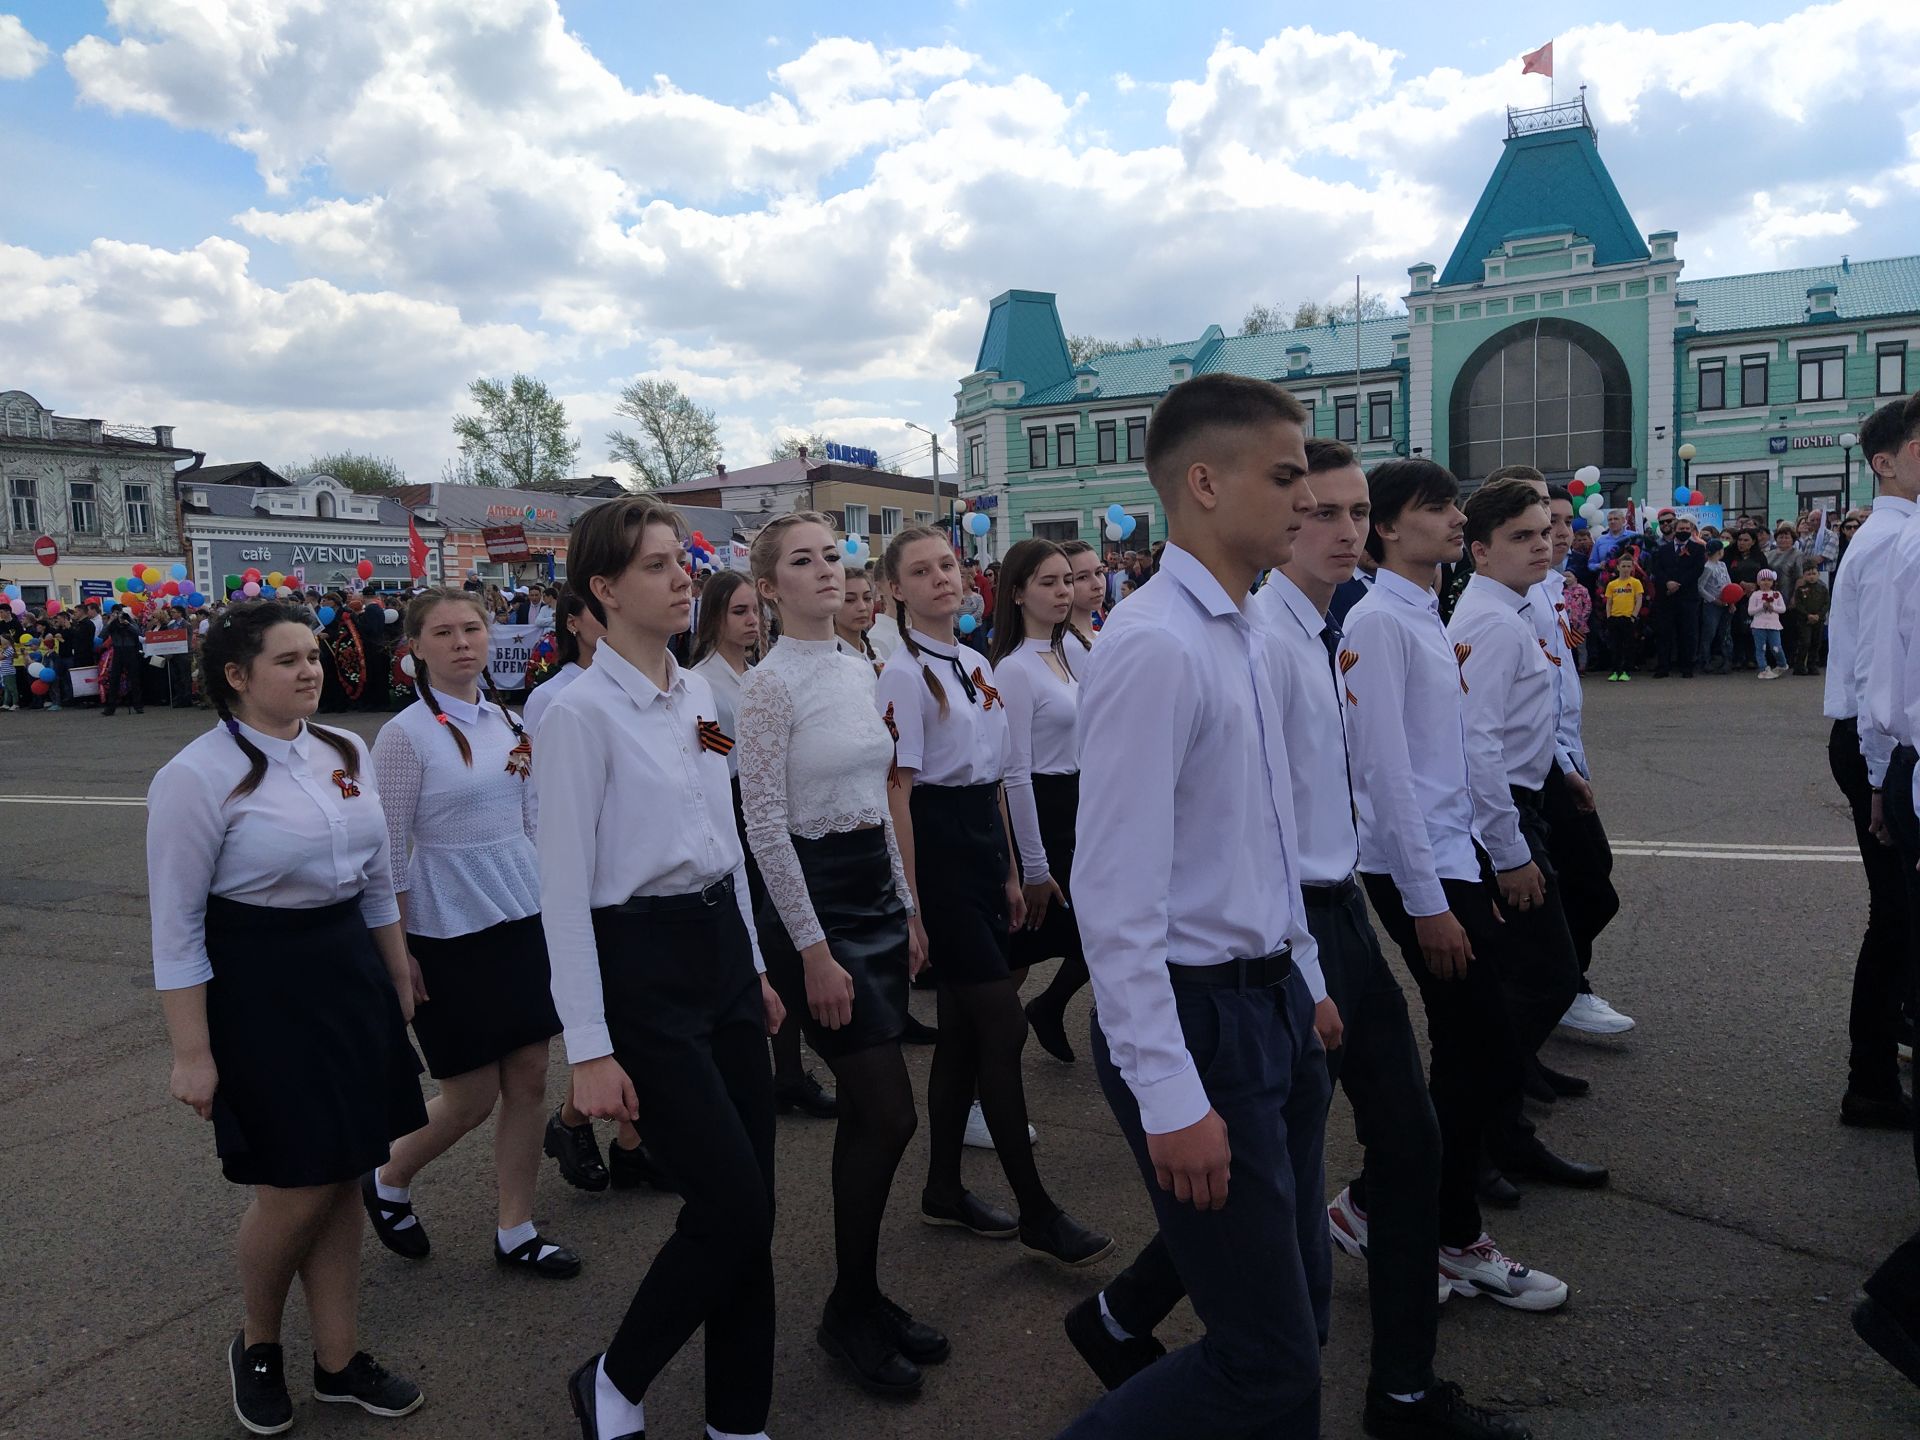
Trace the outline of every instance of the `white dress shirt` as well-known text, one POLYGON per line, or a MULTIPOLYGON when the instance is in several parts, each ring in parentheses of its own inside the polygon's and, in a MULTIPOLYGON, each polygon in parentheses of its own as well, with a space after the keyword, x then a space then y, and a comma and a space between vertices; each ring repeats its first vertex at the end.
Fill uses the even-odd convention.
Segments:
POLYGON ((757 970, 764 970, 755 934, 726 760, 699 744, 697 723, 717 716, 708 681, 668 659, 669 685, 663 691, 603 641, 591 668, 554 703, 542 720, 540 765, 543 818, 537 838, 542 919, 549 950, 553 999, 562 1022, 569 1061, 576 1064, 611 1053, 591 910, 639 896, 691 895, 731 875, 757 970))
POLYGON ((848 642, 837 635, 833 644, 839 653, 857 659, 868 666, 877 677, 883 662, 876 648, 871 653, 848 642))
POLYGON ((553 675, 532 690, 523 708, 523 725, 530 735, 537 735, 540 719, 554 700, 586 671, 576 662, 567 662, 553 675))
POLYGON ((360 738, 342 730, 359 756, 358 780, 347 780, 339 753, 305 729, 292 741, 276 739, 242 724, 241 731, 269 760, 260 784, 246 796, 227 798, 249 772, 249 760, 223 725, 187 745, 155 775, 148 792, 147 860, 155 984, 161 990, 192 987, 214 978, 205 942, 205 902, 210 895, 277 909, 318 909, 359 895, 362 918, 371 929, 397 921, 387 828, 371 758, 360 738))
MULTIPOLYGON (((1875 747, 1889 752, 1896 744, 1914 744, 1915 731, 1908 717, 1910 699, 1920 700, 1920 678, 1908 676, 1909 665, 1920 660, 1912 628, 1920 618, 1920 606, 1916 606, 1916 591, 1920 591, 1920 509, 1905 518, 1890 543, 1884 545, 1876 570, 1884 575, 1869 584, 1868 594, 1884 597, 1876 603, 1877 623, 1859 631, 1863 643, 1872 645, 1872 654, 1856 664, 1863 674, 1864 709, 1858 715, 1863 755, 1868 758, 1871 782, 1878 786, 1884 778, 1884 765, 1876 777, 1872 772, 1875 747), (1870 741, 1868 727, 1877 732, 1870 741)), ((1852 547, 1842 569, 1852 562, 1852 547)))
MULTIPOLYGON (((737 735, 737 717, 744 678, 752 671, 736 672, 724 656, 717 649, 690 668, 693 672, 706 678, 711 689, 722 731, 731 738, 737 735)), ((738 749, 727 757, 730 777, 738 774, 738 749)))
POLYGON ((1074 875, 1075 910, 1089 962, 1099 1018, 1116 1066, 1136 1098, 1148 1134, 1178 1130, 1203 1119, 1211 1105, 1180 1027, 1168 967, 1259 957, 1287 947, 1316 1004, 1326 993, 1315 943, 1305 924, 1288 753, 1272 668, 1272 645, 1203 565, 1177 545, 1167 544, 1159 573, 1118 609, 1088 661, 1080 697, 1096 723, 1082 728, 1078 834, 1126 836, 1100 864, 1081 866, 1074 875))
POLYGON ((1901 533, 1917 509, 1912 501, 1885 494, 1874 499, 1871 513, 1855 533, 1833 582, 1828 620, 1828 655, 1824 681, 1823 712, 1830 720, 1856 719, 1860 750, 1866 761, 1871 785, 1881 785, 1893 746, 1890 733, 1872 722, 1868 694, 1876 647, 1897 616, 1892 578, 1901 533))
POLYGON ((1553 765, 1556 749, 1554 668, 1544 642, 1535 632, 1530 598, 1482 574, 1473 575, 1461 595, 1446 630, 1460 657, 1461 697, 1476 828, 1498 872, 1517 869, 1532 860, 1510 789, 1540 790, 1553 765))
POLYGON ((1292 784, 1302 881, 1319 885, 1339 884, 1352 876, 1359 860, 1349 748, 1345 730, 1346 686, 1337 669, 1337 655, 1345 649, 1340 632, 1287 575, 1276 569, 1248 603, 1248 615, 1274 642, 1279 663, 1275 678, 1282 702, 1287 750, 1292 764, 1292 784), (1336 639, 1335 653, 1329 653, 1323 633, 1331 627, 1336 639))
POLYGON ((874 618, 867 632, 867 640, 883 664, 900 646, 900 633, 896 618, 876 606, 874 618))
POLYGON ((434 688, 433 694, 448 722, 441 725, 423 700, 417 700, 383 725, 371 750, 389 830, 395 891, 407 893, 407 932, 440 940, 476 934, 495 925, 532 916, 539 910, 537 866, 533 842, 532 757, 497 706, 485 700, 471 705, 434 688), (457 728, 467 740, 473 763, 465 764, 450 730, 457 728))
POLYGON ((1382 567, 1372 587, 1347 614, 1345 647, 1358 657, 1345 676, 1359 703, 1350 708, 1348 732, 1356 774, 1364 778, 1356 793, 1361 871, 1390 876, 1409 915, 1423 918, 1449 909, 1441 880, 1475 881, 1480 877, 1461 708, 1461 669, 1432 592, 1382 567))
POLYGON ((998 682, 987 658, 970 648, 912 631, 911 636, 920 653, 917 657, 904 644, 886 662, 876 684, 875 704, 896 733, 896 762, 900 769, 915 771, 915 784, 957 787, 996 783, 1004 778, 1008 745, 1007 711, 998 697, 998 682), (945 712, 926 683, 928 673, 937 679, 945 695, 945 712), (973 694, 970 700, 962 674, 970 681, 973 694))
POLYGON ((1583 690, 1576 660, 1572 627, 1564 597, 1567 576, 1563 570, 1553 569, 1529 594, 1536 636, 1545 644, 1550 660, 1560 661, 1554 668, 1555 692, 1555 756, 1564 773, 1591 778, 1583 737, 1583 690))
POLYGON ((1051 873, 1032 788, 1033 774, 1066 775, 1078 771, 1078 684, 1048 641, 1027 639, 996 666, 995 677, 1007 715, 1009 747, 1005 786, 1008 807, 1022 863, 1023 879, 1031 885, 1046 880, 1051 873))

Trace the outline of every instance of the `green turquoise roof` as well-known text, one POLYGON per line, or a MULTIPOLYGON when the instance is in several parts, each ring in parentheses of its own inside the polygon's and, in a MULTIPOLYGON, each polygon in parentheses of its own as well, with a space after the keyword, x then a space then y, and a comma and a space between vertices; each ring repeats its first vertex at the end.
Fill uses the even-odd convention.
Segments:
POLYGON ((1003 378, 1023 380, 1029 390, 1066 381, 1071 389, 1072 367, 1052 293, 1012 290, 994 298, 975 367, 975 371, 997 371, 1003 378))
POLYGON ((1808 321, 1808 291, 1817 286, 1833 286, 1838 318, 1855 319, 1920 313, 1920 255, 1687 281, 1678 286, 1679 298, 1696 300, 1695 327, 1701 333, 1748 330, 1798 324, 1808 321))
POLYGON ((1598 153, 1594 134, 1582 125, 1511 137, 1439 280, 1442 286, 1483 282, 1483 261, 1511 238, 1571 231, 1593 242, 1595 266, 1649 259, 1650 253, 1598 153))

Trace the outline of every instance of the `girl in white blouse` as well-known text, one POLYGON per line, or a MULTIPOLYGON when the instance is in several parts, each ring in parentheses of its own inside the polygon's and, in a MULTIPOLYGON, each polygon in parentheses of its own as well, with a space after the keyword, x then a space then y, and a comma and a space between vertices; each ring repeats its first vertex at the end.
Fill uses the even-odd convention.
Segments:
POLYGON ((752 542, 752 572, 761 599, 777 612, 782 636, 744 684, 738 754, 750 845, 760 864, 769 898, 759 926, 769 977, 835 1077, 841 1099, 832 1170, 837 1278, 816 1333, 823 1348, 847 1364, 861 1387, 888 1396, 911 1396, 924 1382, 920 1365, 945 1360, 949 1342, 882 1295, 876 1274, 879 1232, 894 1174, 916 1127, 914 1098, 900 1049, 909 977, 925 960, 925 934, 910 923, 911 902, 886 800, 893 743, 873 704, 874 677, 867 659, 842 653, 833 626, 843 607, 844 567, 829 521, 817 512, 796 512, 769 522, 752 542))
POLYGON ((874 582, 863 565, 843 564, 844 588, 841 606, 834 618, 834 632, 840 651, 866 661, 878 675, 882 665, 882 659, 867 636, 874 619, 874 582))
POLYGON ((885 554, 883 577, 897 607, 903 647, 888 661, 877 685, 876 704, 896 735, 896 782, 888 794, 904 865, 938 988, 939 1032, 929 1079, 930 1157, 921 1215, 930 1224, 957 1226, 991 1238, 1018 1237, 1029 1252, 1068 1266, 1089 1264, 1112 1251, 1112 1239, 1080 1225, 1053 1202, 1039 1179, 1028 1137, 1020 1063, 1027 1027, 1010 967, 1010 935, 1025 919, 1025 890, 1012 863, 1003 790, 1008 744, 1007 715, 992 666, 981 653, 959 647, 953 631, 963 592, 958 564, 945 536, 930 526, 911 526, 896 535, 885 554), (968 1193, 961 1181, 961 1151, 967 1115, 976 1087, 989 1131, 1021 1210, 1018 1219, 968 1193))
POLYGON ((727 761, 733 741, 721 730, 709 682, 675 663, 667 644, 688 625, 692 585, 681 559, 685 525, 678 513, 649 496, 630 496, 595 507, 576 522, 568 544, 570 576, 607 630, 591 669, 552 705, 541 723, 542 819, 537 840, 543 921, 578 1109, 589 1117, 637 1120, 655 1157, 684 1197, 684 1207, 607 1348, 572 1373, 568 1390, 586 1440, 612 1440, 645 1431, 644 1395, 661 1370, 703 1326, 708 1428, 725 1436, 761 1437, 770 1405, 775 1336, 772 1260, 774 1110, 765 1038, 785 1017, 779 998, 765 981, 748 915, 744 858, 732 811, 727 761))
POLYGON ((1069 565, 1069 583, 1072 594, 1072 601, 1061 648, 1064 661, 1077 677, 1084 669, 1084 659, 1098 633, 1093 620, 1095 611, 1106 605, 1105 577, 1101 574, 1098 553, 1088 541, 1070 540, 1060 544, 1069 565))
POLYGON ((393 1252, 414 1260, 429 1254, 429 1239, 412 1206, 411 1185, 420 1171, 499 1109, 494 1145, 499 1204, 494 1256, 500 1264, 548 1278, 571 1278, 581 1270, 577 1255, 539 1235, 531 1216, 542 1138, 550 1041, 561 1029, 551 999, 533 843, 532 743, 524 727, 501 705, 486 675, 490 625, 477 595, 440 587, 414 596, 406 612, 406 635, 420 698, 383 725, 372 750, 386 806, 396 887, 421 998, 413 1028, 440 1092, 428 1105, 428 1124, 395 1144, 391 1160, 363 1180, 362 1196, 377 1235, 393 1252))
POLYGON ((356 1179, 387 1156, 389 1142, 424 1120, 416 1059, 404 1032, 415 1001, 390 872, 386 826, 365 748, 355 736, 310 726, 323 681, 317 642, 291 606, 271 601, 233 605, 212 624, 201 648, 202 686, 222 721, 162 767, 148 790, 148 851, 155 977, 173 1047, 171 1093, 212 1125, 226 1178, 254 1187, 237 1242, 246 1321, 228 1349, 235 1414, 256 1434, 280 1433, 294 1420, 279 1340, 284 1303, 295 1273, 301 1275, 314 1337, 314 1393, 385 1415, 405 1414, 420 1405, 419 1390, 357 1350, 356 1324, 361 1238, 356 1179))
POLYGON ((1058 544, 1038 539, 1018 542, 1003 558, 990 652, 1007 712, 1010 743, 1005 789, 1025 888, 1026 923, 1013 939, 1013 962, 1018 976, 1031 964, 1059 956, 1061 963, 1046 990, 1026 1007, 1027 1018, 1043 1049, 1066 1064, 1076 1059, 1062 1022, 1066 1003, 1088 980, 1086 961, 1068 899, 1078 798, 1078 684, 1068 662, 1069 648, 1080 648, 1067 635, 1073 596, 1069 559, 1058 544))

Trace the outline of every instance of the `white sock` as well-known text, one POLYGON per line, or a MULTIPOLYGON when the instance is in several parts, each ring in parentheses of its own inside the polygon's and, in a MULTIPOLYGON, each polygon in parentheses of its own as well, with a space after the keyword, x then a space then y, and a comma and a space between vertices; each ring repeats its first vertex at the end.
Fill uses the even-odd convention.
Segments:
POLYGON ((597 1421, 596 1428, 600 1436, 619 1436, 646 1430, 644 1404, 627 1398, 607 1376, 604 1355, 596 1371, 595 1395, 597 1421))
MULTIPOLYGON (((510 1254, 514 1249, 535 1239, 538 1233, 534 1223, 530 1220, 509 1229, 497 1229, 496 1233, 501 1252, 510 1254)), ((538 1250, 535 1260, 543 1260, 561 1247, 546 1242, 538 1250)))
POLYGON ((1402 1403, 1414 1403, 1423 1398, 1426 1391, 1422 1391, 1405 1394, 1389 1394, 1389 1399, 1402 1403))
POLYGON ((750 1435, 731 1432, 723 1432, 710 1425, 706 1427, 707 1440, 770 1440, 765 1431, 754 1432, 750 1435))
MULTIPOLYGON (((410 1187, 398 1187, 387 1185, 381 1177, 380 1171, 376 1169, 374 1175, 376 1192, 380 1199, 399 1204, 410 1204, 411 1198, 410 1187)), ((409 1214, 392 1227, 395 1231, 409 1228, 417 1224, 417 1217, 409 1214)))
POLYGON ((1115 1340, 1124 1342, 1134 1338, 1111 1314, 1104 1291, 1099 1294, 1098 1304, 1104 1327, 1115 1340))

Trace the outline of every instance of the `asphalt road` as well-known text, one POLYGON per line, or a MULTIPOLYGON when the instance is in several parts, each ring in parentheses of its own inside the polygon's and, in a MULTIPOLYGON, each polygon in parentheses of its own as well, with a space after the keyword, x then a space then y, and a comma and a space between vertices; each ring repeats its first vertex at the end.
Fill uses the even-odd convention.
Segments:
MULTIPOLYGON (((1562 1152, 1612 1165, 1613 1187, 1593 1195, 1531 1189, 1518 1213, 1492 1213, 1504 1249, 1572 1283, 1568 1306, 1544 1316, 1456 1298, 1441 1315, 1439 1368, 1479 1399, 1524 1410, 1542 1440, 1627 1436, 1858 1437, 1912 1435, 1920 1397, 1854 1338, 1846 1317, 1861 1276, 1920 1220, 1906 1138, 1841 1128, 1847 992, 1866 897, 1858 862, 1778 857, 1851 844, 1851 830, 1827 773, 1817 680, 1740 677, 1589 686, 1588 721, 1604 814, 1617 842, 1625 911, 1601 942, 1595 987, 1641 1022, 1622 1042, 1551 1042, 1553 1064, 1593 1078, 1594 1097, 1560 1104, 1543 1132, 1562 1152)), ((0 1437, 238 1436, 228 1405, 222 1353, 240 1315, 229 1247, 245 1193, 220 1179, 209 1129, 166 1095, 168 1048, 149 977, 141 797, 155 767, 207 723, 200 711, 103 718, 90 711, 0 716, 0 1226, 0 1437), (121 805, 14 804, 23 795, 126 797, 121 805)), ((1062 1312, 1119 1264, 1068 1277, 1021 1258, 1014 1248, 917 1223, 925 1126, 905 1164, 883 1243, 883 1284, 954 1337, 954 1356, 907 1407, 870 1400, 839 1379, 811 1340, 831 1266, 827 1186, 831 1125, 788 1118, 780 1129, 778 1437, 1050 1436, 1097 1393, 1059 1329, 1062 1312)), ((571 1436, 563 1377, 607 1337, 675 1205, 656 1194, 582 1196, 543 1170, 537 1219, 584 1254, 585 1274, 567 1284, 499 1274, 490 1258, 490 1145, 474 1134, 415 1185, 436 1251, 413 1266, 366 1240, 362 1343, 423 1386, 428 1404, 393 1430, 414 1439, 571 1436)), ((1043 1175, 1067 1208, 1137 1247, 1152 1226, 1144 1195, 1086 1063, 1064 1068, 1030 1046, 1025 1065, 1043 1175)), ((1325 1434, 1357 1437, 1369 1329, 1362 1266, 1337 1255, 1334 1331, 1326 1356, 1325 1434)), ((697 1341, 647 1397, 656 1436, 700 1433, 697 1341)), ((387 1423, 298 1400, 297 1435, 383 1434, 387 1423)), ((1327 1160, 1336 1185, 1357 1161, 1349 1113, 1336 1099, 1327 1160)), ((286 1321, 289 1375, 304 1376, 307 1325, 296 1294, 286 1321)), ((969 1151, 969 1184, 1005 1199, 993 1157, 969 1151)), ((1173 1344, 1198 1333, 1184 1306, 1162 1333, 1173 1344)), ((909 1051, 917 1085, 924 1086, 926 1052, 909 1051)))

